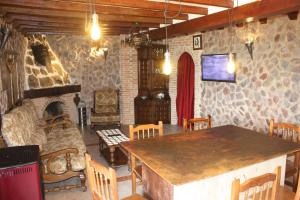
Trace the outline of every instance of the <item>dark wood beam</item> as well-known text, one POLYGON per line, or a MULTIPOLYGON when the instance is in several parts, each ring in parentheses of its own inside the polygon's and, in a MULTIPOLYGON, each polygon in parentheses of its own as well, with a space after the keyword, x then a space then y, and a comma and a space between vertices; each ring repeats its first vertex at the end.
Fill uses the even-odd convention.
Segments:
MULTIPOLYGON (((13 20, 13 24, 17 27, 21 25, 27 25, 46 26, 50 26, 67 27, 71 27, 78 26, 84 28, 84 21, 72 21, 72 23, 64 22, 65 21, 59 22, 55 21, 55 22, 42 21, 38 21, 20 20, 13 20)), ((133 27, 134 24, 132 23, 123 23, 115 22, 112 22, 108 23, 101 23, 101 27, 133 27)), ((154 27, 158 28, 160 24, 143 23, 138 25, 142 28, 154 27)))
MULTIPOLYGON (((8 14, 12 13, 16 14, 20 14, 34 16, 43 16, 58 17, 78 19, 85 19, 85 13, 80 12, 60 11, 55 10, 39 9, 24 8, 18 7, 2 6, 3 10, 5 10, 8 14)), ((147 17, 134 16, 120 15, 113 15, 99 14, 99 20, 100 22, 104 21, 135 22, 157 23, 165 23, 165 19, 164 18, 160 18, 152 17, 153 18, 147 17)), ((172 23, 172 19, 167 19, 167 23, 170 24, 172 23)))
MULTIPOLYGON (((163 2, 157 2, 141 0, 95 0, 95 5, 100 5, 113 6, 129 8, 142 9, 151 10, 164 11, 165 7, 165 3, 163 2)), ((182 5, 181 8, 181 13, 187 13, 194 14, 207 15, 208 13, 208 9, 203 7, 190 6, 182 5)), ((180 5, 176 4, 169 3, 168 7, 168 11, 177 12, 180 10, 180 5)), ((86 4, 86 0, 49 0, 47 1, 66 2, 80 2, 84 4, 86 4)))
POLYGON ((233 7, 233 1, 231 0, 172 0, 175 1, 187 3, 201 4, 203 5, 214 6, 230 8, 233 7))
MULTIPOLYGON (((51 23, 70 24, 85 24, 85 23, 84 19, 78 19, 58 17, 38 16, 33 16, 21 14, 14 14, 10 13, 6 15, 7 21, 10 23, 16 24, 16 25, 21 23, 26 24, 34 23, 38 22, 43 23, 51 23)), ((101 25, 106 26, 131 27, 134 25, 134 22, 125 22, 109 21, 105 21, 101 23, 101 25)), ((157 23, 139 23, 139 27, 144 27, 159 28, 161 24, 157 23)))
MULTIPOLYGON (((23 29, 21 32, 26 35, 27 34, 60 34, 77 35, 88 35, 82 30, 61 30, 55 29, 43 28, 45 29, 37 28, 39 29, 31 28, 26 28, 28 29, 23 29)), ((103 35, 116 35, 125 34, 128 32, 117 30, 111 30, 113 31, 102 32, 103 35)))
MULTIPOLYGON (((0 2, 0 6, 9 6, 27 8, 37 9, 56 10, 60 11, 81 12, 86 13, 87 6, 81 3, 57 2, 53 2, 38 0, 13 0, 15 1, 7 0, 1 0, 0 2)), ((164 17, 164 13, 162 12, 150 10, 138 9, 134 9, 118 7, 110 6, 97 5, 96 8, 96 12, 100 14, 104 14, 127 15, 133 16, 154 17, 162 18, 164 17)), ((185 20, 188 20, 188 15, 186 14, 180 14, 175 17, 175 19, 185 20)), ((177 13, 173 12, 170 12, 170 15, 174 15, 177 13)))
MULTIPOLYGON (((46 30, 61 31, 81 31, 85 32, 83 31, 85 30, 80 27, 68 27, 46 26, 42 26, 26 25, 22 25, 17 28, 21 31, 22 33, 24 29, 46 30)), ((119 31, 128 33, 130 30, 130 28, 126 27, 113 27, 115 28, 107 27, 103 27, 102 29, 101 27, 101 32, 104 33, 112 31, 119 31)), ((147 30, 145 29, 144 29, 145 31, 147 30)))
MULTIPOLYGON (((251 18, 258 19, 280 14, 283 14, 299 10, 300 8, 300 0, 263 0, 265 1, 251 3, 241 6, 233 8, 233 12, 232 19, 233 23, 240 23, 251 17, 251 18)), ((216 29, 224 26, 228 26, 228 11, 223 11, 217 13, 202 17, 194 19, 184 22, 168 26, 168 36, 171 37, 203 31, 212 29, 216 29)), ((159 40, 165 38, 165 28, 160 28, 149 32, 152 40, 159 40)))
POLYGON ((24 93, 24 98, 30 98, 30 99, 42 97, 58 96, 63 94, 80 92, 81 90, 81 85, 68 85, 60 87, 56 87, 41 89, 37 89, 25 90, 24 93))

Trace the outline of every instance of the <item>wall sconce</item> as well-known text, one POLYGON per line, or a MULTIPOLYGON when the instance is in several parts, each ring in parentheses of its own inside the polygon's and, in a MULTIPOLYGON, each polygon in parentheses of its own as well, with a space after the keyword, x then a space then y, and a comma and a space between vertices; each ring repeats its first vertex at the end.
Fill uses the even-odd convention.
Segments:
POLYGON ((108 48, 104 47, 105 48, 96 47, 92 47, 91 50, 90 55, 91 57, 95 57, 104 56, 105 61, 106 60, 108 53, 108 48))
POLYGON ((245 43, 245 45, 249 53, 252 60, 253 60, 253 52, 254 38, 253 37, 249 35, 245 43))

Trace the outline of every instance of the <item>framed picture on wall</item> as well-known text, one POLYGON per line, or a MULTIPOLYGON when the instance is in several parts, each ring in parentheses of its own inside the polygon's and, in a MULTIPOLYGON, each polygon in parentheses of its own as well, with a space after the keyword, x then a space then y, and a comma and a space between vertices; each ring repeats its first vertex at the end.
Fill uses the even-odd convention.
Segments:
POLYGON ((198 35, 194 35, 193 38, 193 50, 198 50, 202 49, 202 35, 200 34, 198 35))

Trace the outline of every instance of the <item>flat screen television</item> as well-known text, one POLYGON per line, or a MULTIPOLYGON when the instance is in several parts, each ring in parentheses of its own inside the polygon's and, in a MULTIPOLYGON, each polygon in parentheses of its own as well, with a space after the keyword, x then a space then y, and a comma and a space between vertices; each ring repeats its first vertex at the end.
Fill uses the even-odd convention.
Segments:
MULTIPOLYGON (((205 81, 210 81, 229 82, 236 82, 236 74, 234 73, 232 74, 227 72, 227 66, 229 59, 229 54, 204 54, 202 55, 201 55, 202 75, 202 80, 205 81)), ((235 58, 235 53, 234 56, 235 58)))

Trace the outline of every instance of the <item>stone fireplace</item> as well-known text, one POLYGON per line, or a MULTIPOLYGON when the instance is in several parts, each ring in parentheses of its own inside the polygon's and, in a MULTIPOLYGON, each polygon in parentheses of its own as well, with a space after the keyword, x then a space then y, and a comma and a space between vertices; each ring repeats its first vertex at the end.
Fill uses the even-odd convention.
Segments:
POLYGON ((78 115, 77 108, 74 102, 74 97, 81 89, 80 85, 68 85, 68 86, 48 88, 29 90, 24 92, 24 98, 30 98, 33 102, 37 110, 38 117, 46 119, 51 116, 55 116, 61 114, 69 114, 70 118, 74 123, 78 123, 78 115))

